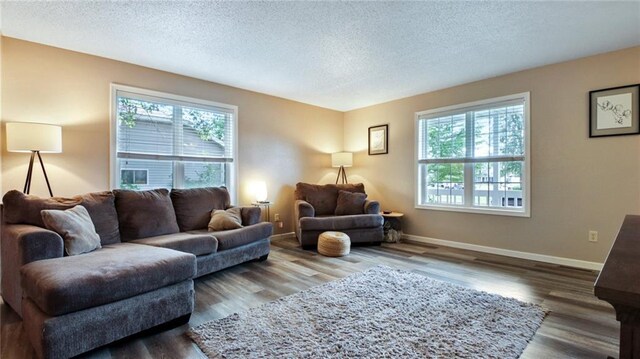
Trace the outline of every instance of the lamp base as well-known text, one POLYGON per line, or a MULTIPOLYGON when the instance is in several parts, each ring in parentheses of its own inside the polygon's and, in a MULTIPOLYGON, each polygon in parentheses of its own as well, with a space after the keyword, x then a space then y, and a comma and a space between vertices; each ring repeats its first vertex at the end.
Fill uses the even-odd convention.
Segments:
POLYGON ((342 181, 342 184, 348 184, 348 182, 346 172, 344 166, 340 166, 338 174, 335 183, 338 184, 338 182, 341 178, 342 181))
POLYGON ((49 193, 52 198, 53 196, 51 188, 46 171, 44 164, 39 151, 31 151, 31 155, 28 170, 23 192, 26 194, 29 194, 30 190, 33 171, 33 167, 35 156, 37 155, 39 161, 43 172, 49 193))

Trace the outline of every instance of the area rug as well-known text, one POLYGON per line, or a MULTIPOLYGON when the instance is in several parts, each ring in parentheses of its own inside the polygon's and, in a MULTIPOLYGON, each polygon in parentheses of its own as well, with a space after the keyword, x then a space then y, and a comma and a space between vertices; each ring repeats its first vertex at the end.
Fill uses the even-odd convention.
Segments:
POLYGON ((545 317, 545 312, 540 306, 470 289, 428 278, 424 276, 383 266, 377 267, 291 295, 249 310, 203 324, 190 330, 188 334, 209 358, 503 358, 518 358, 545 317))

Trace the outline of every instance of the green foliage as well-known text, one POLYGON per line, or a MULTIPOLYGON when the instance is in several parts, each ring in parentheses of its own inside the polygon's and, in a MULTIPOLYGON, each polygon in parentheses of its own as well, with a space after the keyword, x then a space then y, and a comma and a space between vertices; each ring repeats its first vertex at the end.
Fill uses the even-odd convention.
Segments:
POLYGON ((221 165, 217 164, 208 164, 204 166, 203 171, 196 171, 197 178, 193 179, 189 177, 185 177, 185 181, 186 187, 191 188, 199 187, 216 186, 224 183, 223 178, 223 170, 221 165))
MULTIPOLYGON (((512 114, 506 117, 502 122, 506 128, 505 133, 508 135, 501 135, 499 140, 504 147, 504 151, 506 154, 519 155, 523 154, 524 147, 523 128, 524 122, 520 114, 512 114)), ((500 173, 500 177, 509 177, 513 176, 518 177, 522 177, 522 164, 519 162, 506 162, 501 166, 500 173)))
MULTIPOLYGON (((454 126, 455 122, 449 121, 442 121, 428 127, 427 132, 428 139, 427 140, 428 152, 432 158, 455 158, 464 157, 465 153, 465 127, 457 120, 458 126, 454 126)), ((428 183, 464 183, 464 165, 459 163, 457 164, 431 164, 427 166, 428 183)))
POLYGON ((140 190, 140 188, 138 185, 134 184, 127 183, 121 182, 120 185, 120 189, 136 190, 140 190))
MULTIPOLYGON (((524 147, 523 129, 524 123, 521 113, 511 113, 506 115, 496 114, 483 124, 477 123, 474 132, 476 148, 486 146, 488 154, 522 155, 524 147), (483 131, 487 131, 487 126, 491 126, 489 132, 496 130, 499 136, 496 143, 489 143, 489 138, 482 135, 483 131)), ((427 127, 427 150, 430 158, 457 158, 465 156, 465 126, 456 124, 462 121, 435 121, 427 127)), ((431 164, 427 165, 428 182, 433 184, 444 183, 464 183, 464 164, 431 164)), ((522 177, 522 162, 518 161, 503 162, 498 165, 500 177, 522 177)), ((493 171, 493 167, 485 164, 474 164, 474 178, 493 177, 497 182, 497 171, 493 171)))
POLYGON ((119 118, 119 122, 129 128, 135 127, 136 123, 136 118, 139 116, 138 112, 138 108, 145 112, 143 114, 150 118, 153 111, 159 111, 159 106, 153 103, 142 101, 126 98, 120 97, 118 103, 119 107, 118 110, 119 118))
POLYGON ((215 139, 223 141, 225 132, 226 122, 224 115, 211 112, 191 109, 187 109, 184 118, 189 126, 195 130, 201 140, 208 141, 215 139))

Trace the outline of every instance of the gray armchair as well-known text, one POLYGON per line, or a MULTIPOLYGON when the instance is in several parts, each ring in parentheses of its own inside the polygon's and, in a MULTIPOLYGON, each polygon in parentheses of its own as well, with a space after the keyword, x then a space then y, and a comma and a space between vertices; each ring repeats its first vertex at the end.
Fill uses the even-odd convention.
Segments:
POLYGON ((303 248, 311 248, 317 246, 318 236, 324 231, 337 231, 345 233, 350 237, 352 243, 380 243, 383 239, 383 217, 379 214, 380 206, 377 201, 367 200, 363 184, 318 185, 303 183, 297 183, 294 195, 295 201, 295 215, 296 235, 303 248))

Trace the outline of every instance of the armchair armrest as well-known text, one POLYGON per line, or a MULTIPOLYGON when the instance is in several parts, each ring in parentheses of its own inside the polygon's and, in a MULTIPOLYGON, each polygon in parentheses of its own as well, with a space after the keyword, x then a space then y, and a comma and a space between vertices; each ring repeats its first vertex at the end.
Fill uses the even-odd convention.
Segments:
POLYGON ((380 205, 378 201, 368 200, 366 200, 364 206, 364 214, 379 214, 380 212, 380 205))
POLYGON ((261 208, 253 206, 246 206, 241 208, 241 217, 243 226, 248 226, 256 224, 261 221, 261 208))
POLYGON ((303 200, 296 200, 295 203, 295 215, 296 221, 297 221, 304 217, 315 217, 315 209, 310 203, 303 200))
POLYGON ((4 263, 5 255, 12 256, 14 261, 18 261, 19 266, 38 260, 62 257, 64 254, 64 243, 62 237, 55 232, 39 227, 31 225, 15 224, 5 224, 3 229, 2 238, 3 265, 4 263))

